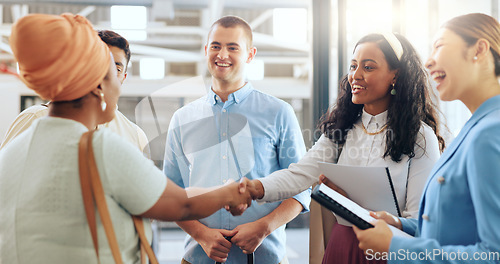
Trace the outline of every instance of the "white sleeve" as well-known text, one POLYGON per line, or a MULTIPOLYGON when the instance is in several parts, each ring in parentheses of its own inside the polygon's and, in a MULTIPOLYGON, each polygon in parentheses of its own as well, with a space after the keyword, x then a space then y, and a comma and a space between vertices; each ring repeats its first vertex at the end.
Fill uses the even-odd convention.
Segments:
POLYGON ((402 213, 403 217, 417 218, 420 201, 425 184, 436 161, 439 159, 440 155, 439 144, 436 136, 433 130, 428 126, 424 124, 418 134, 415 149, 415 156, 410 161, 409 167, 405 209, 402 213))
POLYGON ((323 135, 322 135, 312 148, 307 152, 303 158, 296 163, 292 163, 289 167, 290 168, 277 171, 264 178, 259 179, 263 185, 265 193, 263 198, 259 201, 271 202, 283 200, 291 197, 307 189, 315 183, 318 182, 319 175, 318 161, 329 162, 336 162, 338 158, 337 151, 337 145, 331 140, 323 135))

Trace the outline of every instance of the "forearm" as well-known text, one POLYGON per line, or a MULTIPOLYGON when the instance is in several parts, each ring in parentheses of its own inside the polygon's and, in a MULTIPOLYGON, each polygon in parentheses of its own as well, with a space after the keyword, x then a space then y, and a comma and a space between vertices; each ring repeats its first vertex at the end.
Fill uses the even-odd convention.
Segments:
POLYGON ((211 215, 220 209, 229 204, 233 201, 234 197, 229 190, 229 186, 225 186, 215 189, 211 188, 206 190, 207 192, 203 193, 203 189, 199 188, 193 189, 186 191, 187 197, 186 209, 187 213, 182 220, 191 220, 203 218, 207 217, 211 215))
POLYGON ((237 183, 224 186, 216 190, 199 195, 193 195, 173 183, 169 179, 165 190, 154 206, 140 216, 167 221, 177 221, 190 220, 204 218, 214 213, 226 205, 230 205, 235 206, 246 202, 247 197, 238 194, 237 183))
POLYGON ((281 203, 277 208, 267 215, 256 221, 265 223, 268 227, 267 234, 268 235, 281 226, 286 224, 298 216, 303 209, 302 203, 301 205, 297 200, 293 198, 289 198, 281 203))
POLYGON ((199 235, 207 228, 206 226, 197 220, 188 220, 186 221, 178 221, 176 222, 179 227, 193 238, 193 239, 198 240, 199 235))
POLYGON ((263 193, 262 201, 271 202, 283 200, 291 197, 307 189, 316 183, 320 174, 318 166, 318 162, 337 162, 337 145, 323 135, 309 151, 305 155, 301 160, 296 163, 292 163, 287 169, 280 170, 260 179, 264 189, 263 193))
POLYGON ((262 195, 259 199, 265 202, 272 202, 284 200, 292 197, 311 187, 314 183, 318 182, 319 175, 319 171, 316 173, 305 173, 303 172, 300 164, 293 164, 287 169, 277 171, 263 178, 256 180, 260 181, 260 185, 262 189, 260 192, 262 195))

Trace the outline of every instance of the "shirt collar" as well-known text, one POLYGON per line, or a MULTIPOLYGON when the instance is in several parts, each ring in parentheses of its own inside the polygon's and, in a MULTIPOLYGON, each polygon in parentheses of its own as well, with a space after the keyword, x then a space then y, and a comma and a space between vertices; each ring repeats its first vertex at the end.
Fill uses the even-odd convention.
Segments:
POLYGON ((376 126, 377 129, 382 127, 383 126, 387 123, 387 116, 388 110, 385 111, 375 116, 372 115, 366 112, 363 107, 361 121, 365 128, 369 128, 367 127, 371 124, 377 125, 376 126))
MULTIPOLYGON (((244 86, 228 96, 228 98, 227 102, 232 102, 239 103, 248 97, 249 94, 254 90, 253 87, 250 82, 247 82, 244 86)), ((214 92, 212 88, 210 88, 208 93, 207 100, 211 105, 217 104, 218 102, 222 102, 219 96, 214 92)))

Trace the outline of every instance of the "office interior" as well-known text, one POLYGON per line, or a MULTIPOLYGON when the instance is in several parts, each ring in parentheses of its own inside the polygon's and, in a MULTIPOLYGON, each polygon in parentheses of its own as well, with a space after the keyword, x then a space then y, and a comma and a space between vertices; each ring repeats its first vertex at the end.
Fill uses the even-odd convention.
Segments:
MULTIPOLYGON (((254 31, 254 44, 257 48, 257 55, 248 68, 247 78, 255 88, 284 100, 292 106, 299 121, 307 148, 311 147, 321 133, 316 128, 318 120, 336 100, 340 78, 347 73, 355 42, 368 33, 384 31, 396 32, 406 36, 416 49, 424 62, 429 56, 434 34, 442 23, 457 15, 476 12, 487 14, 499 19, 499 0, 263 0, 26 0, 0 0, 0 99, 1 103, 0 120, 0 143, 14 118, 23 110, 32 105, 44 103, 34 92, 26 87, 18 78, 16 62, 9 45, 10 28, 17 19, 31 13, 59 14, 69 12, 82 15, 88 18, 96 29, 109 29, 117 32, 129 40, 132 54, 128 69, 128 75, 122 87, 118 108, 128 118, 144 130, 150 142, 152 158, 158 166, 162 166, 166 135, 171 117, 177 109, 204 95, 210 87, 210 78, 204 56, 204 48, 209 27, 218 18, 225 15, 236 15, 248 21, 254 31)), ((436 99, 442 113, 443 131, 448 144, 452 141, 471 114, 459 101, 445 102, 436 99)), ((308 238, 307 234, 308 220, 307 213, 291 223, 290 228, 303 229, 289 250, 294 251, 293 257, 289 257, 290 263, 307 263, 308 238)), ((158 223, 158 229, 163 232, 158 241, 167 252, 161 263, 179 263, 171 256, 182 243, 183 237, 174 243, 169 235, 179 231, 173 223, 158 223)))

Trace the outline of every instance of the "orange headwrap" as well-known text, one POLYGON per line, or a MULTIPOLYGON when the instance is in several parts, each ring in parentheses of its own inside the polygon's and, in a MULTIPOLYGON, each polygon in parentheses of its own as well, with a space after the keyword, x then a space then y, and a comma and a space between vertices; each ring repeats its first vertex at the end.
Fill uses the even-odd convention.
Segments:
POLYGON ((84 96, 97 87, 109 70, 110 52, 106 44, 101 40, 89 21, 81 16, 67 13, 59 16, 42 14, 33 14, 21 18, 13 25, 10 40, 10 44, 15 57, 19 63, 20 77, 23 82, 43 98, 53 101, 70 101, 84 96))

